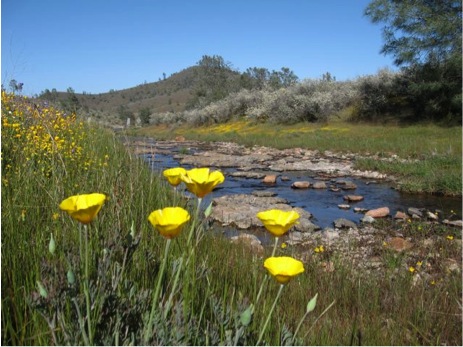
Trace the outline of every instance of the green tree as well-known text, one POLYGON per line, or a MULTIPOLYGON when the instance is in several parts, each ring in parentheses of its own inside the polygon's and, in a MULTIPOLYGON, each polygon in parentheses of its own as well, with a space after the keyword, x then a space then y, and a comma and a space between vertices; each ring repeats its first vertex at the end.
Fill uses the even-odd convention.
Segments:
POLYGON ((142 125, 145 125, 150 123, 151 110, 147 107, 146 107, 142 109, 141 108, 139 115, 141 122, 142 125))
POLYGON ((406 98, 408 106, 413 110, 413 114, 416 119, 429 119, 461 122, 462 39, 462 1, 450 0, 418 0, 410 1, 388 0, 373 0, 365 10, 365 15, 369 17, 373 23, 384 23, 383 33, 384 43, 381 53, 393 55, 396 66, 402 67, 406 85, 405 94, 401 96, 406 98))
POLYGON ((420 64, 437 61, 446 62, 455 54, 461 55, 462 25, 462 1, 450 0, 417 0, 411 1, 389 0, 373 0, 365 10, 365 15, 369 17, 373 23, 384 23, 383 33, 384 45, 381 52, 385 54, 391 54, 395 57, 394 61, 398 66, 412 64, 420 64))
POLYGON ((233 70, 231 64, 226 62, 221 56, 215 55, 212 56, 204 55, 197 64, 196 74, 197 86, 194 92, 194 97, 190 105, 194 107, 203 107, 210 103, 224 98, 230 93, 239 89, 240 83, 240 76, 237 72, 233 70))

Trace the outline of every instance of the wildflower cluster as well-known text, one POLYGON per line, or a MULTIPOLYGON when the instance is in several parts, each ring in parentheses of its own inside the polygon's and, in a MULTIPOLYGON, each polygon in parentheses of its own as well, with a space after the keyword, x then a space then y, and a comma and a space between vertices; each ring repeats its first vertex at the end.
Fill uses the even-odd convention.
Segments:
POLYGON ((3 184, 8 184, 8 175, 13 174, 20 174, 21 170, 27 169, 39 172, 48 177, 58 169, 62 169, 60 173, 66 174, 71 164, 74 169, 78 167, 84 170, 96 165, 106 165, 108 157, 99 159, 93 158, 91 152, 84 150, 88 139, 89 134, 83 122, 78 121, 75 114, 67 114, 51 106, 47 103, 36 103, 25 97, 20 97, 2 90, 1 134, 2 146, 2 158, 3 184))
MULTIPOLYGON (((164 171, 164 175, 169 183, 175 187, 183 182, 189 191, 197 197, 196 213, 192 215, 181 207, 166 207, 152 211, 146 219, 165 240, 164 254, 160 261, 160 267, 156 275, 156 281, 150 297, 150 309, 142 318, 139 341, 146 345, 150 345, 155 341, 160 319, 165 320, 178 313, 176 293, 180 293, 179 288, 188 286, 192 279, 191 274, 195 273, 197 247, 203 236, 203 224, 198 222, 201 200, 218 185, 224 182, 224 175, 219 171, 212 171, 208 168, 197 168, 189 170, 177 168, 164 171), (186 244, 179 258, 175 262, 168 292, 166 290, 166 277, 171 259, 170 248, 175 239, 180 236, 186 225, 190 225, 186 244)), ((98 332, 98 317, 93 314, 93 308, 105 302, 99 292, 94 291, 91 272, 95 257, 91 252, 91 244, 95 242, 93 235, 97 234, 97 227, 92 223, 109 197, 101 193, 72 195, 60 202, 59 208, 79 223, 79 250, 80 260, 79 265, 69 263, 66 279, 69 286, 76 289, 80 287, 84 300, 79 301, 77 295, 72 299, 77 315, 81 340, 87 345, 93 345, 100 342, 98 332)), ((233 339, 235 345, 246 339, 245 330, 251 324, 254 307, 258 304, 266 282, 269 277, 273 277, 279 286, 278 293, 260 329, 257 345, 262 342, 273 312, 285 286, 289 284, 292 279, 305 271, 303 263, 291 257, 275 255, 279 237, 283 236, 291 227, 298 223, 299 215, 294 211, 274 210, 258 212, 257 216, 276 240, 272 255, 263 261, 263 266, 268 272, 263 281, 257 297, 239 316, 240 325, 236 327, 233 339)), ((45 302, 53 290, 45 278, 36 281, 38 293, 45 302)), ((311 299, 303 316, 292 338, 292 343, 296 342, 296 336, 307 315, 315 308, 317 295, 311 299)), ((51 232, 48 249, 51 256, 57 256, 57 242, 51 232)), ((125 261, 114 274, 115 282, 111 284, 116 288, 124 271, 125 261)), ((210 205, 204 213, 207 217, 211 210, 210 205)), ((131 235, 133 241, 134 235, 132 230, 131 235)))

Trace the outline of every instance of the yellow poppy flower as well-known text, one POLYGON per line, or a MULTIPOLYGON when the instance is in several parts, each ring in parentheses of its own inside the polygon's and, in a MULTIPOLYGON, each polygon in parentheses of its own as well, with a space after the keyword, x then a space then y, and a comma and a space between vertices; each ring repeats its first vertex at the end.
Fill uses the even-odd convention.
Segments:
POLYGON ((225 179, 223 175, 220 171, 216 171, 210 172, 210 168, 193 168, 195 169, 188 170, 185 174, 181 176, 182 181, 184 182, 188 190, 199 198, 203 198, 204 196, 208 194, 219 184, 223 183, 225 179))
POLYGON ((304 267, 302 262, 291 257, 284 256, 280 257, 270 257, 265 260, 264 266, 277 281, 281 284, 285 284, 289 282, 291 278, 300 274, 304 272, 304 267))
POLYGON ((183 226, 190 220, 190 216, 188 212, 182 208, 178 207, 167 207, 167 208, 156 210, 151 213, 148 218, 149 222, 159 231, 161 235, 169 239, 174 238, 178 236, 183 226))
POLYGON ((172 186, 176 187, 177 186, 182 182, 181 177, 181 176, 186 174, 186 170, 185 169, 180 167, 176 167, 176 168, 167 169, 162 172, 164 176, 172 186))
POLYGON ((286 233, 292 226, 298 223, 299 215, 296 211, 285 211, 273 209, 257 213, 257 218, 259 218, 264 225, 267 230, 274 236, 279 237, 286 233))
POLYGON ((104 194, 97 193, 85 194, 72 196, 62 201, 58 208, 69 213, 72 218, 84 224, 90 223, 96 216, 100 210, 106 199, 106 197, 104 194))

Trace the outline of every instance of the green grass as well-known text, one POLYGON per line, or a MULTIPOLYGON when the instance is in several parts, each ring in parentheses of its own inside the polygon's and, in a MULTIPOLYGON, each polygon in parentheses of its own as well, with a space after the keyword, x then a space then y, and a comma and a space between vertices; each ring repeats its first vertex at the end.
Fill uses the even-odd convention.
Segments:
MULTIPOLYGON (((19 101, 5 100, 2 95, 2 300, 1 308, 2 345, 84 345, 88 323, 84 289, 88 280, 91 304, 90 315, 95 345, 145 345, 144 334, 152 305, 152 294, 157 282, 162 261, 167 264, 159 303, 155 304, 153 332, 147 343, 164 345, 255 344, 279 286, 273 279, 268 281, 249 327, 240 323, 240 314, 254 301, 265 274, 262 261, 272 253, 268 248, 263 256, 254 255, 244 246, 234 244, 206 227, 194 229, 201 235, 194 248, 187 247, 188 228, 203 220, 194 218, 178 238, 174 239, 167 259, 162 259, 166 240, 158 234, 146 219, 151 211, 168 206, 182 206, 194 214, 196 201, 184 199, 173 192, 164 179, 151 172, 145 163, 127 151, 112 134, 101 129, 83 126, 82 155, 76 162, 77 152, 44 152, 33 162, 27 160, 23 154, 30 147, 39 154, 37 143, 26 138, 30 116, 25 117, 19 139, 15 127, 6 126, 4 120, 9 110, 15 110, 19 101), (83 229, 57 206, 70 195, 103 192, 108 198, 97 218, 89 227, 90 237, 89 277, 85 277, 80 245, 83 229), (194 249, 190 264, 178 272, 180 285, 174 291, 174 279, 181 259, 185 260, 194 249), (52 254, 48 251, 51 233, 56 241, 56 251, 52 254), (45 297, 40 295, 36 281, 41 282, 49 294, 45 297), (66 276, 70 268, 75 274, 75 283, 71 284, 66 276), (172 293, 172 310, 166 311, 166 305, 172 293), (51 172, 36 170, 35 166, 51 168, 51 172), (22 151, 16 153, 18 142, 22 151)), ((289 342, 310 298, 319 293, 317 306, 303 323, 295 344, 308 345, 344 345, 355 344, 380 345, 461 344, 461 274, 441 272, 435 274, 436 284, 431 284, 428 279, 413 285, 412 274, 393 261, 387 271, 372 275, 357 270, 348 262, 338 260, 335 255, 300 254, 289 247, 277 253, 302 258, 306 271, 291 281, 285 288, 264 337, 264 344, 277 345, 289 342), (321 264, 332 260, 335 271, 327 272, 321 264), (332 306, 321 318, 316 319, 334 302, 332 306)), ((444 238, 436 243, 436 247, 444 249, 443 257, 461 258, 461 241, 450 242, 444 238)), ((405 226, 398 231, 405 234, 416 232, 417 225, 405 226)), ((446 231, 426 229, 426 238, 446 231)), ((69 142, 75 134, 74 130, 66 135, 69 142)), ((455 238, 461 238, 461 232, 454 231, 455 238)))
POLYGON ((339 122, 328 124, 311 124, 307 123, 292 125, 255 124, 244 121, 235 121, 201 128, 157 126, 148 127, 137 130, 136 133, 160 139, 172 139, 176 136, 181 135, 188 139, 207 141, 227 141, 236 142, 248 146, 260 145, 281 149, 299 147, 315 150, 357 154, 360 156, 355 160, 356 168, 363 170, 376 170, 397 177, 400 189, 410 192, 438 193, 461 196, 462 192, 462 127, 440 127, 436 125, 415 125, 403 126, 358 124, 339 122), (390 158, 395 155, 402 159, 409 160, 404 162, 399 160, 384 161, 380 158, 390 158))

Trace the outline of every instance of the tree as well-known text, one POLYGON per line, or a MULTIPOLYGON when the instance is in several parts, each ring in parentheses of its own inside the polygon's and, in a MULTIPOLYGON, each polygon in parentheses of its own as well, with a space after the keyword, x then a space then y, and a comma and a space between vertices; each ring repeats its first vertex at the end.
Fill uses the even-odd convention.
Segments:
POLYGON ((204 55, 197 64, 196 74, 197 84, 194 97, 190 104, 194 107, 203 107, 210 103, 224 98, 231 92, 237 91, 239 88, 239 74, 233 70, 231 64, 226 62, 221 56, 215 55, 212 56, 204 55))
POLYGON ((391 54, 395 57, 394 61, 396 65, 422 64, 436 61, 441 63, 446 61, 453 55, 457 54, 461 55, 462 43, 462 3, 458 0, 416 0, 412 1, 390 0, 373 0, 365 10, 365 15, 369 17, 373 23, 385 22, 383 30, 384 45, 381 52, 385 54, 391 54))
POLYGON ((12 79, 9 84, 10 87, 12 92, 21 92, 23 87, 23 83, 19 83, 14 79, 12 79))
POLYGON ((146 108, 141 109, 139 114, 140 120, 142 125, 149 124, 150 122, 151 111, 150 110, 148 107, 144 107, 146 108))
POLYGON ((461 122, 461 118, 462 40, 462 1, 450 0, 416 0, 412 1, 390 0, 373 0, 365 10, 365 15, 369 17, 373 23, 384 23, 383 33, 384 43, 381 52, 394 56, 394 63, 402 69, 405 85, 403 97, 407 100, 407 105, 411 108, 416 119, 429 119, 461 122))

